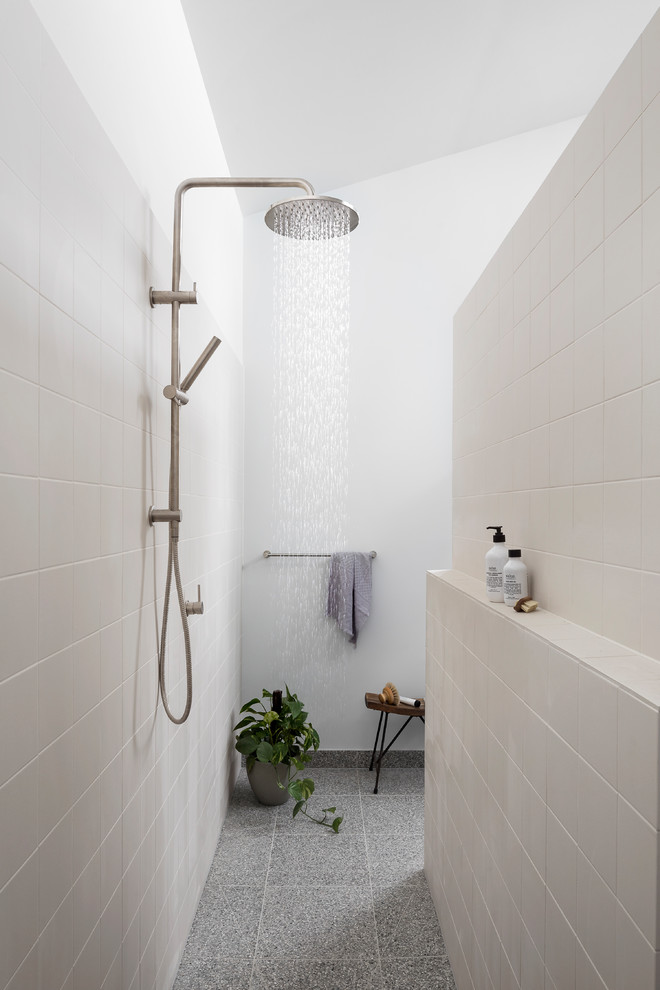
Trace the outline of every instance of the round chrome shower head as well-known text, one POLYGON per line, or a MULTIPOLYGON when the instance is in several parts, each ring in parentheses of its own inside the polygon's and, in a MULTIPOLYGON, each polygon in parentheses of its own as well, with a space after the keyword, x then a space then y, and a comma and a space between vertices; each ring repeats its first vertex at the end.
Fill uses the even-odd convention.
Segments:
POLYGON ((359 222, 358 214, 351 205, 335 197, 323 196, 308 196, 285 200, 272 205, 265 215, 265 222, 272 231, 283 236, 309 240, 320 240, 343 236, 353 231, 359 222))

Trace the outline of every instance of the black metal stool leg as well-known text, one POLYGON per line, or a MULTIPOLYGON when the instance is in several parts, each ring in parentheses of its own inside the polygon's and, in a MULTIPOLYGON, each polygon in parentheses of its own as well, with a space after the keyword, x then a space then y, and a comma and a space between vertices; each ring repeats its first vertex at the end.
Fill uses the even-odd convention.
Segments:
POLYGON ((373 750, 370 764, 369 771, 373 770, 374 759, 379 739, 381 726, 383 719, 384 712, 381 710, 376 737, 373 750))
POLYGON ((380 754, 377 763, 377 772, 374 794, 378 794, 378 786, 385 741, 389 713, 386 711, 382 736, 380 754))

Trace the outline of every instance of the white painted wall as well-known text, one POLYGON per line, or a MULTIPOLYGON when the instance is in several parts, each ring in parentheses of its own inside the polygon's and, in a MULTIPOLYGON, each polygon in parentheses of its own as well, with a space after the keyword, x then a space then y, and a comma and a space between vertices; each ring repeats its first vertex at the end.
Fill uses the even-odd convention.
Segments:
MULTIPOLYGON (((164 230, 171 233, 174 190, 185 177, 205 175, 228 175, 229 171, 187 25, 179 0, 118 0, 112 4, 90 3, 85 0, 30 0, 71 73, 164 230)), ((241 356, 242 338, 241 294, 234 290, 241 279, 241 215, 235 193, 230 190, 194 191, 186 195, 183 264, 198 283, 201 297, 216 314, 222 314, 220 336, 241 356)))
MULTIPOLYGON (((363 692, 377 690, 390 679, 406 694, 420 695, 424 692, 425 570, 449 566, 451 559, 451 478, 452 316, 462 298, 576 130, 579 120, 562 124, 331 192, 355 205, 362 220, 351 241, 350 472, 348 543, 352 548, 379 552, 373 571, 373 608, 356 649, 345 646, 325 678, 333 688, 305 698, 325 748, 367 749, 374 743, 375 717, 364 710, 363 692)), ((271 671, 270 644, 274 620, 268 562, 262 559, 262 550, 272 547, 272 442, 271 241, 261 215, 247 219, 245 241, 246 495, 243 645, 244 651, 243 692, 248 697, 263 686, 264 670, 271 671)), ((422 748, 421 728, 410 726, 400 741, 403 747, 422 748)), ((281 669, 281 678, 291 678, 291 670, 281 669)))
MULTIPOLYGON (((181 418, 182 537, 180 551, 186 598, 202 585, 206 614, 190 624, 195 667, 193 709, 186 725, 172 726, 157 703, 157 647, 167 555, 166 531, 147 526, 147 506, 167 504, 170 409, 160 390, 169 380, 169 312, 148 305, 148 285, 168 285, 171 264, 170 209, 162 224, 149 206, 159 197, 162 175, 181 151, 178 134, 160 129, 158 114, 142 118, 139 131, 122 134, 120 154, 103 130, 142 107, 144 75, 150 75, 153 94, 166 93, 168 82, 148 45, 135 54, 140 71, 123 45, 138 22, 127 5, 105 10, 94 3, 92 17, 117 19, 109 67, 106 39, 88 31, 83 4, 41 4, 57 37, 72 42, 71 58, 92 52, 75 81, 28 0, 7 0, 1 4, 0 65, 0 507, 4 524, 0 577, 0 988, 38 990, 171 987, 223 820, 237 767, 231 736, 239 701, 242 522, 242 363, 226 342, 195 384, 181 418), (96 114, 85 99, 107 86, 108 105, 98 102, 96 114), (158 154, 140 169, 140 149, 152 143, 158 154)), ((241 311, 241 217, 231 194, 221 205, 224 235, 238 259, 213 311, 206 305, 182 313, 184 367, 241 311)), ((173 614, 168 675, 172 707, 181 712, 186 691, 181 637, 173 614)), ((194 92, 199 81, 182 68, 176 85, 194 92)), ((211 121, 206 133, 209 161, 219 147, 211 121)), ((168 41, 174 58, 183 36, 175 33, 168 41)))

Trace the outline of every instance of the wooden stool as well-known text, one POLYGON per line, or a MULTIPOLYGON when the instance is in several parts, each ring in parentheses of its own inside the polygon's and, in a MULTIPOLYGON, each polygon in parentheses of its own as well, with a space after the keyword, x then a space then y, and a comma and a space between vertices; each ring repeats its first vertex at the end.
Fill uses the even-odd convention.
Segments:
POLYGON ((380 753, 376 762, 377 771, 374 794, 378 793, 379 778, 383 756, 387 753, 396 740, 413 718, 420 718, 424 724, 425 704, 423 700, 420 707, 414 707, 405 704, 391 705, 380 702, 378 694, 367 692, 365 696, 365 704, 368 709, 379 711, 380 715, 376 737, 369 768, 372 772, 384 715, 384 723, 381 742, 380 753), (406 715, 407 719, 386 748, 384 746, 389 714, 406 715))

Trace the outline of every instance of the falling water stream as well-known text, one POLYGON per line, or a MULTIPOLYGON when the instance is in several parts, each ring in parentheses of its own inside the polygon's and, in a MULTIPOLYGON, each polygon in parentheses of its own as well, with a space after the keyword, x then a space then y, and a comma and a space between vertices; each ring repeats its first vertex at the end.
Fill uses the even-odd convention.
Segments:
MULTIPOLYGON (((348 217, 327 216, 321 222, 334 225, 333 235, 309 239, 303 226, 320 220, 305 214, 286 219, 288 236, 274 236, 274 464, 273 549, 286 553, 329 553, 346 547, 348 468, 349 237, 336 234, 348 234, 348 217), (291 230, 292 223, 301 225, 299 230, 291 230), (336 223, 346 224, 338 231, 336 223)), ((346 643, 335 622, 325 616, 330 558, 320 557, 276 557, 272 558, 275 625, 274 680, 285 681, 301 696, 311 710, 323 703, 323 692, 331 683, 343 682, 343 665, 346 643)))

